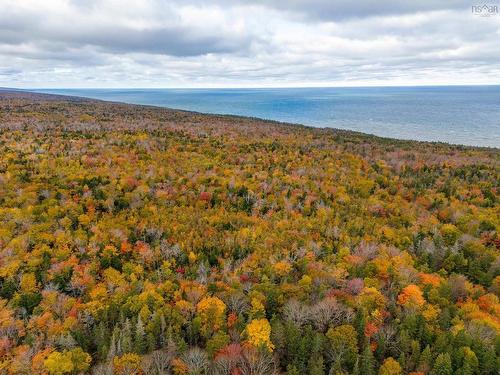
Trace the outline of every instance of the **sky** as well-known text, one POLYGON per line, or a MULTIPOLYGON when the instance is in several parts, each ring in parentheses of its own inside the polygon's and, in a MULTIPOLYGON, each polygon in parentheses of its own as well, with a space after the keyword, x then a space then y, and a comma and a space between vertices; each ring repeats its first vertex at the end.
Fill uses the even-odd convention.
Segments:
POLYGON ((0 87, 39 88, 100 88, 239 87, 362 86, 476 84, 500 84, 500 13, 474 14, 471 7, 485 4, 500 7, 500 0, 412 0, 389 1, 385 0, 278 0, 274 1, 216 0, 170 0, 0 0, 0 87))

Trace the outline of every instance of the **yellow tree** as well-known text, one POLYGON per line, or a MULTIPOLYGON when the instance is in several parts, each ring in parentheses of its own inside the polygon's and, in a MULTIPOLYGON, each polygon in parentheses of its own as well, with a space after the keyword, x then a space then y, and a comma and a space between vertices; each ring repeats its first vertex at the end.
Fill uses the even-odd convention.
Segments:
POLYGON ((254 319, 246 326, 247 341, 250 345, 256 348, 263 347, 270 351, 274 350, 274 346, 270 340, 271 328, 269 321, 264 318, 262 319, 254 319))
POLYGON ((197 313, 201 320, 202 327, 201 328, 203 333, 209 336, 212 331, 217 331, 224 325, 225 321, 225 316, 226 306, 223 301, 216 297, 204 297, 197 305, 197 313))

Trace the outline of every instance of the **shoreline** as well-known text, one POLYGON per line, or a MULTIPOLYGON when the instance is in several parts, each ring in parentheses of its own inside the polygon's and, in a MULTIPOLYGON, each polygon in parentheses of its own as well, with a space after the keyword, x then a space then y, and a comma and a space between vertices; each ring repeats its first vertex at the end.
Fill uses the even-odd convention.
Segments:
MULTIPOLYGON (((215 118, 223 118, 239 120, 249 120, 281 125, 282 126, 290 126, 326 132, 353 134, 362 137, 366 137, 379 140, 381 142, 395 142, 401 145, 408 144, 416 144, 440 145, 453 148, 457 148, 461 150, 470 149, 476 149, 488 151, 500 151, 500 147, 459 144, 440 141, 432 141, 386 137, 370 133, 362 132, 354 130, 331 127, 306 125, 301 123, 286 122, 282 121, 258 117, 230 114, 202 112, 149 104, 139 104, 128 102, 100 99, 76 95, 69 95, 54 93, 31 91, 28 89, 21 89, 0 87, 0 100, 3 93, 17 94, 22 93, 35 96, 60 98, 72 101, 81 101, 98 102, 146 108, 160 109, 188 114, 205 116, 215 118)), ((432 86, 418 86, 421 87, 434 87, 432 86)), ((498 85, 489 85, 493 87, 498 85)))

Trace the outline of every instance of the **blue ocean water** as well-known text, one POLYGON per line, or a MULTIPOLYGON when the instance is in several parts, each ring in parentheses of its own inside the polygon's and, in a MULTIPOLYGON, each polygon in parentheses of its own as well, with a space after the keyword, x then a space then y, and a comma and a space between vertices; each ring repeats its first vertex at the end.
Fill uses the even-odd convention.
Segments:
POLYGON ((345 88, 283 88, 261 89, 52 89, 34 90, 40 92, 80 96, 113 101, 160 106, 201 112, 249 116, 320 127, 328 127, 353 130, 391 138, 446 142, 450 143, 500 148, 500 86, 436 86, 434 87, 367 87, 345 88))

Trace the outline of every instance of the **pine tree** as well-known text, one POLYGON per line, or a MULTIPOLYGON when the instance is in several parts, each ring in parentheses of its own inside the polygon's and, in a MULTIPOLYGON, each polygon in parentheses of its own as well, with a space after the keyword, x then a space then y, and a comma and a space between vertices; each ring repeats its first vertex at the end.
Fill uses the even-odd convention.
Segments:
POLYGON ((490 348, 488 348, 483 345, 484 350, 480 350, 474 349, 477 354, 479 363, 479 374, 495 374, 495 371, 498 365, 499 368, 500 363, 497 363, 498 359, 494 351, 490 348))
POLYGON ((289 364, 287 367, 287 375, 300 375, 300 373, 294 365, 289 364))
POLYGON ((359 358, 361 358, 358 356, 355 362, 353 370, 352 375, 360 375, 360 362, 359 358))
POLYGON ((119 352, 122 353, 128 353, 132 352, 133 348, 132 331, 131 324, 128 318, 127 318, 123 326, 120 337, 120 348, 119 352))
POLYGON ((406 369, 407 365, 407 358, 405 352, 401 352, 400 357, 399 355, 398 361, 400 365, 403 369, 406 369))
POLYGON ((362 346, 365 341, 365 329, 366 321, 365 314, 364 310, 360 309, 356 313, 354 321, 354 326, 357 332, 358 336, 358 342, 360 346, 360 350, 364 348, 362 346))
POLYGON ((432 356, 429 345, 427 345, 420 355, 418 366, 418 370, 425 373, 428 373, 431 367, 432 361, 432 356))
POLYGON ((148 333, 147 336, 147 352, 151 352, 155 350, 156 350, 157 346, 156 343, 157 341, 155 337, 152 333, 148 333))
POLYGON ((119 335, 117 327, 116 326, 114 330, 113 331, 112 337, 111 337, 109 349, 107 353, 107 359, 111 361, 113 357, 120 354, 119 347, 118 349, 119 341, 117 338, 119 335))
POLYGON ((321 356, 314 356, 310 358, 309 363, 309 375, 324 375, 324 364, 323 357, 321 356))
POLYGON ((155 348, 158 344, 162 345, 163 332, 161 315, 159 312, 155 312, 152 317, 150 322, 146 325, 148 333, 152 335, 155 339, 155 348))
POLYGON ((462 360, 462 364, 461 368, 457 372, 458 374, 463 375, 473 375, 479 367, 479 362, 475 352, 470 349, 471 348, 467 346, 459 349, 460 355, 463 359, 462 360))
POLYGON ((452 369, 451 357, 450 357, 449 353, 441 353, 437 357, 430 375, 452 375, 453 372, 452 369))
POLYGON ((386 347, 386 341, 384 337, 382 335, 377 342, 377 347, 375 351, 375 355, 376 359, 380 362, 382 362, 385 357, 386 347))
MULTIPOLYGON (((420 352, 420 345, 418 341, 414 340, 413 340, 411 344, 411 353, 409 358, 407 362, 407 367, 404 369, 409 370, 413 370, 417 366, 419 362, 420 352)), ((401 365, 403 366, 402 362, 401 365)))
POLYGON ((109 334, 103 321, 100 321, 98 325, 94 328, 94 334, 97 351, 99 358, 102 359, 106 358, 109 346, 108 341, 109 334))
POLYGON ((143 323, 140 315, 139 314, 136 326, 135 334, 134 347, 134 351, 139 354, 143 354, 146 352, 147 346, 147 341, 143 323))
POLYGON ((372 352, 369 344, 365 344, 365 347, 361 355, 360 368, 360 373, 364 375, 370 375, 375 374, 374 361, 373 353, 372 352))

